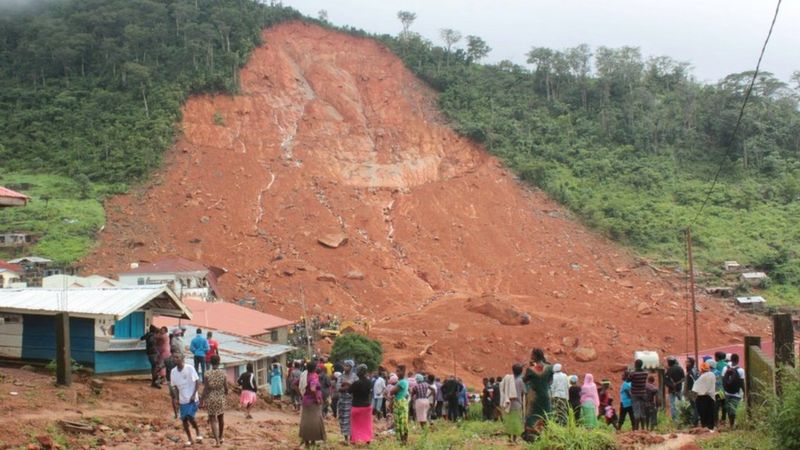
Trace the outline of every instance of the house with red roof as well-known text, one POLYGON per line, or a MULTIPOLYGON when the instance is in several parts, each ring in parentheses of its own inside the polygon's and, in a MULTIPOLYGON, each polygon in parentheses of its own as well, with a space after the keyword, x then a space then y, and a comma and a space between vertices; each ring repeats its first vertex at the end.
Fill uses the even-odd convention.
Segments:
POLYGON ((122 285, 144 286, 153 285, 167 285, 180 297, 188 297, 199 298, 206 301, 213 301, 221 298, 218 286, 218 278, 227 272, 225 269, 206 265, 179 257, 159 260, 154 262, 134 263, 129 271, 119 274, 119 280, 122 285))
POLYGON ((21 206, 26 206, 30 198, 25 195, 6 188, 0 185, 0 208, 4 207, 21 206))
POLYGON ((20 279, 23 272, 23 268, 17 264, 13 264, 5 262, 0 260, 0 288, 7 288, 11 287, 13 283, 17 283, 21 281, 20 279))
POLYGON ((172 330, 183 327, 187 336, 184 340, 187 345, 196 334, 196 329, 201 329, 204 334, 210 331, 218 342, 221 361, 230 381, 235 381, 244 370, 247 363, 253 363, 259 385, 267 385, 270 366, 274 363, 278 363, 285 367, 287 354, 296 348, 288 345, 289 328, 294 325, 293 321, 228 302, 210 302, 199 299, 184 298, 183 302, 192 313, 192 318, 188 320, 162 316, 154 319, 153 324, 159 327, 165 326, 172 330))

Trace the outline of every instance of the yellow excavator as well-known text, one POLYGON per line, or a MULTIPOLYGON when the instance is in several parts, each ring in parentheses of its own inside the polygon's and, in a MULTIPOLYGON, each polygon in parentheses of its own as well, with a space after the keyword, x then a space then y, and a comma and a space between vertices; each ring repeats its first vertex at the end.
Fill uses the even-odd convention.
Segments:
POLYGON ((354 321, 343 321, 338 328, 327 328, 318 330, 321 337, 326 337, 335 338, 343 334, 354 333, 369 335, 369 323, 365 320, 358 320, 354 321))

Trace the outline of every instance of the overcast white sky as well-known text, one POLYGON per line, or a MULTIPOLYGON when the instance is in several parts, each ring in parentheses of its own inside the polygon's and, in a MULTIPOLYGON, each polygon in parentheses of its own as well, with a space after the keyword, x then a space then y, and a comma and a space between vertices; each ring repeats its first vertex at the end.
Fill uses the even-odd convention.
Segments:
MULTIPOLYGON (((774 12, 776 0, 408 0, 400 1, 378 0, 283 0, 286 4, 314 17, 321 8, 327 10, 331 22, 338 25, 349 25, 372 32, 397 34, 401 27, 396 15, 398 10, 409 10, 418 15, 411 29, 440 44, 439 28, 455 28, 465 36, 471 34, 482 37, 492 47, 491 62, 506 59, 523 64, 526 52, 534 45, 559 49, 585 43, 595 48, 602 45, 616 47, 627 45, 641 47, 643 55, 666 55, 692 64, 695 76, 702 81, 715 81, 730 73, 753 70, 774 12)), ((787 81, 793 71, 800 69, 800 0, 784 0, 761 68, 787 81)))

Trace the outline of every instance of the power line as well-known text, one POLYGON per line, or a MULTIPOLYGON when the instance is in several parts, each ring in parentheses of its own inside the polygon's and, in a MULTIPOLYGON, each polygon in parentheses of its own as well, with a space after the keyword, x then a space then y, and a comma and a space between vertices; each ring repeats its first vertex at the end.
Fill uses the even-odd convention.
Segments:
MULTIPOLYGON (((749 100, 753 88, 758 75, 764 54, 768 43, 772 34, 779 12, 782 0, 778 0, 770 27, 767 35, 762 47, 753 76, 745 93, 744 99, 738 115, 737 121, 730 142, 734 142, 740 128, 745 108, 749 100)), ((716 172, 711 185, 700 208, 691 223, 695 223, 704 210, 717 183, 720 175, 725 164, 726 159, 722 158, 719 166, 716 172)))

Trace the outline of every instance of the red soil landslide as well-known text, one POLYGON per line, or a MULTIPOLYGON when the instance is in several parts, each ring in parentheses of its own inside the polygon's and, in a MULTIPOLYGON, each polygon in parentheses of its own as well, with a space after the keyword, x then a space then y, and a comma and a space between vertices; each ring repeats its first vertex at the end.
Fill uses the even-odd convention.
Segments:
MULTIPOLYGON (((568 373, 590 371, 607 376, 630 360, 633 350, 685 351, 686 309, 679 280, 665 279, 624 250, 578 224, 544 194, 523 185, 485 150, 450 130, 435 110, 435 93, 418 81, 390 51, 374 42, 295 21, 264 31, 264 42, 241 72, 241 95, 192 97, 183 108, 182 137, 168 154, 166 165, 149 186, 107 202, 108 225, 94 254, 85 261, 86 270, 111 274, 136 261, 177 255, 230 269, 220 281, 225 299, 253 296, 264 311, 295 319, 302 314, 300 291, 303 287, 309 312, 370 319, 370 333, 384 341, 387 363, 402 362, 443 374, 454 369, 469 381, 506 373, 513 361, 527 361, 531 346, 545 347, 550 360, 563 362, 568 373), (342 233, 348 241, 334 249, 317 239, 338 240, 342 233), (530 315, 527 326, 517 323, 526 313, 530 315)), ((740 342, 743 332, 766 335, 766 321, 738 313, 716 301, 701 300, 702 347, 740 342)))

